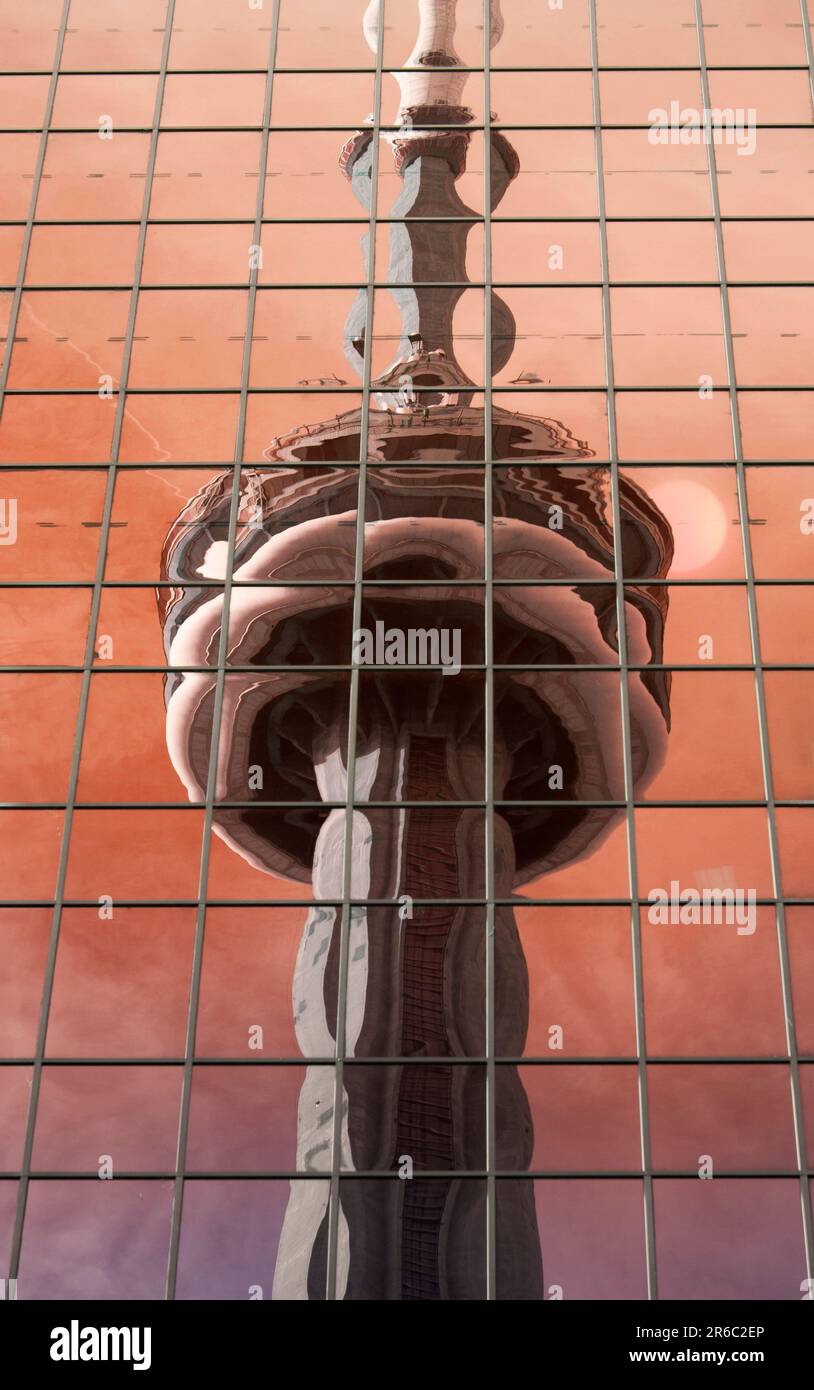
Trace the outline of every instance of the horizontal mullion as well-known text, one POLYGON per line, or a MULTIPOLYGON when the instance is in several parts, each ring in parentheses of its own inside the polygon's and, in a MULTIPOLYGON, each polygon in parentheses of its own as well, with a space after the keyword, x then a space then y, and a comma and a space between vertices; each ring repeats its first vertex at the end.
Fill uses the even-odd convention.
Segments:
MULTIPOLYGON (((240 396, 240 386, 134 386, 113 386, 106 401, 123 394, 127 396, 240 396)), ((602 394, 608 391, 606 383, 552 385, 540 383, 532 386, 510 383, 492 388, 493 393, 528 395, 531 400, 539 395, 602 394)), ((247 391, 249 396, 276 395, 323 394, 361 396, 362 386, 347 385, 326 389, 293 384, 277 386, 250 386, 247 391)), ((814 383, 789 385, 767 384, 739 384, 733 387, 723 382, 704 387, 705 392, 729 395, 734 389, 738 393, 808 393, 814 391, 814 383)), ((11 397, 98 397, 100 389, 91 387, 6 387, 5 395, 11 397)), ((614 394, 698 394, 699 384, 665 384, 614 384, 614 394)), ((483 383, 471 382, 455 389, 461 391, 482 392, 485 388, 483 383)), ((438 394, 438 387, 415 386, 415 393, 438 394)), ((393 387, 374 385, 371 390, 392 393, 393 387)), ((555 455, 548 460, 542 458, 539 462, 559 463, 555 455)), ((717 342, 723 335, 708 335, 717 342)), ((602 338, 598 335, 588 335, 591 340, 602 338)), ((26 341, 18 336, 14 342, 26 341)), ((503 460, 510 464, 519 460, 503 460)), ((524 458, 523 463, 533 462, 524 458)))
MULTIPOLYGON (((509 663, 463 662, 455 667, 456 672, 548 672, 571 673, 576 672, 619 673, 622 669, 635 672, 674 671, 773 671, 814 670, 814 663, 769 662, 761 661, 756 669, 755 662, 725 663, 626 663, 623 669, 618 661, 603 663, 509 663)), ((450 663, 398 664, 359 662, 355 663, 300 666, 292 664, 226 664, 226 674, 248 674, 259 677, 265 674, 292 673, 318 676, 326 673, 349 674, 353 671, 412 673, 443 672, 449 670, 450 663)), ((44 670, 54 674, 79 674, 90 671, 108 675, 146 673, 169 675, 216 673, 218 666, 169 666, 104 663, 96 664, 51 667, 44 670)), ((34 674, 43 672, 42 666, 11 666, 0 668, 8 674, 34 674)), ((270 582, 268 587, 280 587, 270 582)), ((455 587, 453 581, 446 587, 455 587)), ((324 587, 331 587, 327 580, 324 587)))
MULTIPOLYGON (((366 588, 379 589, 415 588, 445 590, 452 584, 455 588, 487 589, 487 580, 466 578, 450 580, 426 579, 395 579, 367 578, 363 573, 362 582, 366 588)), ((150 580, 103 580, 101 588, 164 589, 174 590, 179 588, 220 590, 224 587, 225 579, 165 578, 150 580)), ((356 580, 323 579, 281 580, 272 578, 244 580, 234 575, 232 587, 246 589, 276 587, 280 586, 292 589, 325 588, 354 590, 356 580)), ((603 587, 615 584, 610 570, 607 578, 495 579, 491 581, 494 587, 544 588, 603 587)), ((681 579, 677 580, 632 577, 625 580, 626 584, 660 584, 666 586, 746 585, 746 578, 726 580, 681 579)), ((0 581, 0 589, 75 588, 94 588, 94 581, 15 581, 0 581)), ((85 669, 45 662, 39 663, 0 665, 0 669, 39 670, 43 667, 54 670, 85 669)), ((814 585, 814 579, 800 581, 814 585)), ((192 669, 188 667, 167 668, 162 669, 192 669)))
MULTIPOLYGON (((603 588, 616 584, 610 571, 608 579, 590 577, 514 579, 491 579, 493 588, 603 588)), ((102 580, 100 587, 104 589, 223 589, 225 580, 191 578, 187 579, 102 580)), ((624 586, 657 586, 670 588, 747 587, 747 578, 652 578, 648 576, 624 576, 624 586)), ((411 589, 486 588, 486 579, 423 580, 409 579, 369 579, 362 575, 363 587, 374 589, 406 588, 411 589)), ((353 589, 356 581, 329 579, 292 580, 260 579, 245 580, 233 576, 233 587, 237 589, 265 588, 282 586, 288 589, 309 588, 353 589)), ((75 589, 94 589, 94 581, 20 580, 0 581, 0 590, 75 589)), ((762 578, 753 580, 756 586, 782 586, 805 587, 814 585, 814 578, 762 578)), ((0 669, 27 671, 50 670, 82 670, 87 668, 44 663, 0 665, 0 669)), ((698 663, 704 669, 716 669, 715 663, 698 663)), ((161 670, 190 670, 190 667, 162 667, 161 670)), ((140 670, 145 668, 133 664, 125 669, 140 670)))
MULTIPOLYGON (((814 662, 771 662, 709 663, 701 661, 694 663, 640 663, 628 662, 622 667, 618 661, 603 663, 507 663, 463 662, 455 666, 455 672, 467 672, 569 673, 578 672, 619 674, 623 671, 636 672, 705 672, 806 671, 814 671, 814 662)), ((292 674, 320 676, 324 674, 349 674, 353 671, 383 673, 443 673, 449 670, 451 663, 397 664, 359 662, 355 663, 301 666, 281 664, 226 664, 226 674, 240 674, 258 677, 268 674, 292 674)), ((170 666, 103 663, 99 664, 52 666, 11 665, 0 668, 6 674, 81 674, 87 671, 104 675, 133 674, 187 675, 216 673, 218 666, 170 666)))
MULTIPOLYGON (((66 283, 22 283, 22 293, 51 293, 130 292, 137 287, 144 292, 168 292, 249 291, 249 278, 240 281, 176 282, 66 283)), ((488 284, 495 288, 541 289, 566 291, 579 288, 602 288, 606 283, 610 289, 671 288, 681 289, 700 288, 720 289, 722 281, 715 279, 669 279, 630 280, 574 279, 530 281, 494 278, 488 284)), ((256 286, 258 294, 271 290, 352 292, 367 289, 367 282, 359 281, 264 281, 256 286)), ((453 281, 403 281, 375 280, 371 286, 374 291, 443 289, 447 288, 484 289, 487 284, 481 280, 462 279, 453 281)), ((814 286, 814 279, 774 280, 757 279, 739 280, 728 277, 725 283, 731 288, 809 288, 814 286)), ((0 284, 0 292, 14 292, 16 284, 0 284)), ((800 389, 790 385, 776 389, 800 389)), ((706 334, 713 339, 724 335, 706 334)), ((14 341, 26 341, 21 335, 14 341)), ((748 335, 735 334, 736 339, 748 335)))
MULTIPOLYGON (((367 227, 371 224, 368 218, 339 215, 301 216, 263 216, 261 226, 288 225, 351 225, 367 227)), ((641 223, 698 223, 714 225, 715 219, 712 214, 626 214, 606 215, 606 223, 636 224, 641 223)), ((202 216, 186 217, 149 217, 147 226, 255 226, 254 219, 247 217, 202 216)), ((538 224, 583 223, 601 224, 598 214, 564 214, 557 215, 492 215, 491 224, 533 223, 538 224)), ((428 216, 423 213, 414 217, 379 215, 376 220, 377 225, 424 223, 484 224, 483 214, 474 212, 468 215, 428 216)), ((35 218, 32 225, 52 227, 140 226, 139 218, 35 218)), ((763 212, 723 214, 721 224, 733 223, 770 222, 793 223, 814 221, 813 213, 794 213, 763 212)), ((27 225, 27 218, 0 219, 0 228, 27 225)))
MULTIPOLYGON (((570 123, 493 122, 487 127, 482 121, 450 122, 428 122, 405 127, 396 123, 382 123, 377 127, 381 135, 404 135, 406 128, 412 136, 427 132, 482 133, 486 130, 500 133, 546 131, 563 133, 573 131, 667 131, 704 131, 709 127, 703 122, 689 122, 677 127, 669 123, 653 124, 649 122, 602 122, 599 126, 591 120, 570 123)), ((303 134, 324 133, 373 134, 373 126, 363 122, 347 121, 340 123, 311 124, 271 123, 268 134, 283 133, 303 134)), ((259 123, 230 125, 214 124, 160 124, 159 133, 203 135, 210 133, 263 133, 264 127, 259 123)), ((88 126, 38 125, 0 128, 0 135, 45 134, 49 135, 76 134, 99 135, 99 124, 88 126)), ((810 130, 814 127, 813 118, 807 121, 792 121, 788 120, 755 122, 753 129, 810 130)), ((115 134, 153 134, 153 125, 137 124, 133 125, 114 125, 115 134)), ((713 138, 711 144, 723 143, 713 138)))
MULTIPOLYGON (((203 903, 207 908, 283 908, 299 910, 315 907, 342 907, 336 899, 248 898, 237 899, 184 897, 180 898, 136 899, 124 896, 115 899, 116 909, 176 908, 197 907, 203 903)), ((585 908, 632 907, 632 900, 628 897, 585 897, 563 898, 519 897, 509 898, 497 897, 489 901, 496 906, 515 909, 528 907, 585 908)), ((485 907, 489 905, 485 898, 440 898, 426 899, 413 897, 414 906, 485 907)), ((780 905, 814 907, 814 897, 767 897, 757 896, 754 905, 775 908, 780 905)), ((0 908, 39 909, 54 906, 54 898, 23 899, 0 899, 0 908)), ((350 899, 351 906, 362 908, 404 906, 400 899, 350 899)), ((65 897, 60 905, 73 909, 89 908, 98 911, 99 905, 98 897, 85 899, 65 897)), ((636 899, 637 906, 652 907, 652 899, 636 899)))
MULTIPOLYGON (((104 1181, 168 1181, 183 1175, 185 1181, 242 1180, 276 1180, 331 1181, 331 1170, 287 1169, 180 1169, 148 1170, 130 1169, 117 1172, 104 1181)), ((628 1180, 645 1178, 698 1180, 697 1168, 650 1168, 633 1169, 491 1169, 488 1174, 502 1181, 538 1179, 559 1180, 628 1180)), ((814 1177, 814 1169, 764 1168, 754 1169, 715 1169, 715 1179, 798 1179, 802 1176, 814 1177)), ((27 1175, 33 1181, 100 1181, 98 1170, 84 1171, 36 1170, 32 1168, 27 1175)), ((415 1178, 447 1181, 451 1179, 486 1180, 487 1169, 449 1169, 416 1170, 415 1178)), ((335 1170, 342 1181, 388 1180, 402 1182, 398 1169, 341 1169, 335 1170)), ((0 1171, 0 1180, 13 1180, 21 1176, 18 1170, 0 1171)))
MULTIPOLYGON (((711 797, 664 800, 631 800, 630 805, 637 810, 666 809, 767 809, 766 798, 747 798, 739 799, 711 797)), ((556 799, 494 799, 490 804, 500 810, 561 809, 626 809, 627 801, 560 797, 556 799)), ((249 799, 232 798, 214 801, 215 809, 219 811, 234 809, 271 810, 313 810, 328 811, 347 808, 347 801, 306 799, 299 800, 249 799)), ((71 804, 78 810, 132 811, 178 810, 191 813, 204 809, 205 801, 181 801, 133 800, 122 798, 115 800, 78 800, 71 804)), ((485 799, 412 801, 356 798, 353 803, 358 809, 406 812, 419 809, 471 809, 487 811, 490 803, 485 799)), ((0 810, 38 811, 67 809, 65 801, 0 801, 0 810)), ((783 799, 774 797, 771 804, 781 808, 808 808, 814 806, 814 798, 783 799)))
MULTIPOLYGON (((550 1066, 557 1067, 584 1066, 635 1067, 641 1060, 654 1067, 726 1065, 731 1066, 788 1066, 792 1058, 790 1054, 660 1055, 581 1055, 565 1057, 499 1054, 496 1059, 503 1066, 550 1066)), ((170 1067, 183 1066, 188 1061, 194 1068, 209 1067, 238 1068, 252 1067, 331 1066, 335 1064, 335 1056, 263 1057, 232 1057, 197 1055, 191 1058, 155 1056, 131 1057, 46 1056, 42 1059, 43 1065, 53 1067, 170 1067)), ((349 1066, 484 1066, 489 1059, 482 1055, 456 1056, 354 1056, 344 1059, 349 1066)), ((31 1066, 35 1059, 27 1057, 0 1057, 0 1066, 31 1066)), ((797 1060, 803 1064, 814 1064, 814 1055, 797 1054, 797 1060)))
MULTIPOLYGON (((103 461, 54 461, 8 461, 0 464, 0 473, 51 471, 107 471, 114 465, 103 461)), ((229 470, 234 466, 231 460, 165 461, 159 463, 147 459, 140 461, 122 461, 115 464, 117 472, 127 470, 229 470)), ((735 459, 643 459, 619 460, 619 467, 623 470, 642 468, 710 468, 731 469, 736 466, 735 459)), ((484 468, 484 463, 498 468, 518 466, 521 461, 508 459, 467 460, 423 459, 400 460, 398 466, 404 468, 460 469, 484 468)), ((611 469, 613 465, 607 460, 573 460, 551 457, 535 460, 522 460, 522 466, 585 469, 588 465, 593 469, 611 469)), ((269 462, 247 459, 239 467, 260 470, 325 468, 325 461, 300 460, 295 462, 284 460, 269 462)), ((776 455, 771 458, 757 458, 746 460, 746 468, 759 467, 808 468, 814 466, 814 459, 779 459, 776 455)), ((340 461, 334 465, 345 468, 359 468, 358 460, 340 461)), ((513 389, 493 388, 493 394, 508 393, 513 389)), ((374 466, 381 461, 370 459, 367 463, 374 466)), ((191 580, 186 582, 199 584, 207 581, 191 580)), ((786 582, 780 578, 766 582, 786 582)), ((647 583, 660 582, 648 578, 647 583)), ((301 394, 296 388, 291 394, 301 394)), ((6 581, 12 586, 16 581, 6 581)))
MULTIPOLYGON (((306 75, 316 77, 338 75, 374 75, 377 68, 374 64, 362 66, 311 67, 274 65, 274 74, 306 75)), ((490 74, 515 73, 528 74, 593 73, 592 65, 498 65, 490 63, 490 74)), ((649 73, 700 72, 700 64, 604 64, 599 62, 598 72, 649 73)), ((159 68, 78 68, 61 66, 58 70, 59 76, 97 76, 101 77, 160 76, 159 68)), ((167 77, 178 75, 210 76, 267 75, 267 69, 254 67, 171 67, 167 67, 167 77)), ((808 65, 802 60, 798 63, 773 63, 706 64, 707 71, 760 71, 767 72, 808 71, 808 65)), ((54 67, 0 69, 1 77, 40 77, 53 75, 54 67)), ((431 73, 484 74, 484 68, 461 63, 452 65, 432 65, 431 73)), ((383 76, 401 73, 416 74, 416 67, 397 67, 387 66, 382 68, 383 76)))

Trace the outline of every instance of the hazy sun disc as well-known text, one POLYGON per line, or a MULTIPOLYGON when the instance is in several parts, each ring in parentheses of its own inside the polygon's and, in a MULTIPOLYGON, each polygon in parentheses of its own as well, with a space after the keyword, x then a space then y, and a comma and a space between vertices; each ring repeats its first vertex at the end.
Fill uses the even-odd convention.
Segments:
POLYGON ((670 572, 674 574, 691 573, 706 567, 714 560, 723 548, 729 532, 726 513, 719 499, 705 486, 697 482, 677 480, 656 485, 649 490, 652 499, 668 520, 674 536, 674 556, 670 572))

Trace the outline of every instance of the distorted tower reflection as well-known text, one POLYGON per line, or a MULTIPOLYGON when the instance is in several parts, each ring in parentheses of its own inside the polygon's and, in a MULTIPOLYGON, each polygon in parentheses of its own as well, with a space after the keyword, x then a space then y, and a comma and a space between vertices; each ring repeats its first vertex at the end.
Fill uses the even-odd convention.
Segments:
MULTIPOLYGON (((616 732, 619 682, 586 678, 575 667, 618 664, 612 514, 608 476, 562 422, 495 408, 489 423, 457 355, 452 316, 466 285, 466 235, 477 215, 460 200, 455 184, 465 168, 472 120, 454 47, 455 0, 421 0, 419 42, 399 78, 403 95, 389 140, 403 189, 393 209, 387 278, 401 315, 401 338, 390 366, 373 380, 366 441, 359 409, 272 441, 264 467, 243 470, 229 614, 228 664, 224 687, 214 819, 216 832, 256 869, 307 884, 324 904, 342 902, 348 787, 349 676, 360 457, 370 460, 364 498, 364 580, 393 582, 363 590, 362 625, 370 629, 458 629, 465 666, 484 662, 485 486, 492 486, 494 576, 493 624, 494 681, 494 746, 487 749, 483 671, 393 670, 361 672, 356 729, 351 898, 347 975, 340 980, 340 908, 316 905, 308 914, 293 984, 294 1025, 305 1057, 333 1055, 337 1004, 345 996, 347 1057, 416 1059, 414 1064, 345 1066, 341 1171, 393 1173, 403 1154, 413 1159, 412 1181, 345 1181, 338 1224, 338 1295, 349 1298, 476 1299, 484 1296, 487 1225, 483 1182, 457 1175, 486 1167, 485 1067, 465 1062, 485 1054, 485 771, 491 758, 496 809, 493 819, 495 898, 595 850, 620 817, 614 806, 577 804, 625 801, 625 767, 616 732), (550 768, 561 768, 566 799, 551 806, 550 768), (395 904, 405 896, 418 901, 403 921, 395 904), (490 437, 494 470, 483 468, 490 437)), ((189 587, 195 577, 223 578, 232 484, 223 474, 193 499, 167 537, 162 578, 178 585, 162 606, 167 653, 175 668, 204 667, 216 653, 224 603, 218 590, 189 587)), ((660 664, 666 588, 629 585, 625 599, 630 664, 630 738, 635 786, 643 786, 661 763, 668 724, 668 692, 660 664)), ((329 1184, 294 1183, 280 1245, 274 1297, 324 1298, 329 1184)), ((217 676, 212 669, 170 677, 166 721, 170 756, 192 798, 205 795, 217 676)), ((531 1181, 501 1184, 499 1297, 542 1297, 542 1271, 531 1181)), ((528 1020, 527 970, 510 906, 495 909, 495 1053, 508 1059, 522 1056, 528 1020)), ((618 481, 625 550, 637 574, 666 575, 673 545, 666 521, 638 486, 618 481)), ((298 1169, 331 1170, 334 1084, 330 1067, 309 1067, 298 1106, 298 1169)), ((506 1065, 497 1110, 497 1169, 523 1172, 533 1152, 529 1108, 516 1069, 506 1065)), ((365 128, 347 142, 340 163, 363 205, 370 207, 374 133, 365 128)), ((491 295, 492 372, 508 362, 515 338, 512 315, 496 294, 491 295)), ((492 134, 490 158, 493 209, 517 172, 516 155, 503 135, 492 134)), ((346 323, 346 354, 364 379, 368 291, 361 291, 346 323)), ((367 33, 375 48, 377 6, 370 6, 367 33)), ((493 4, 493 40, 500 31, 499 5, 493 4)))

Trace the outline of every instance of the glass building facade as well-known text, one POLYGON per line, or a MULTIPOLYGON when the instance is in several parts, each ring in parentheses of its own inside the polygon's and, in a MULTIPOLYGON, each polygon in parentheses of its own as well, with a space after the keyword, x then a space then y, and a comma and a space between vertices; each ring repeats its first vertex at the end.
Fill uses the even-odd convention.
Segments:
POLYGON ((814 444, 814 56, 810 0, 111 0, 0 2, 0 398, 0 711, 0 1276, 17 1299, 800 1300, 814 1275, 810 1180, 814 1135, 814 444))

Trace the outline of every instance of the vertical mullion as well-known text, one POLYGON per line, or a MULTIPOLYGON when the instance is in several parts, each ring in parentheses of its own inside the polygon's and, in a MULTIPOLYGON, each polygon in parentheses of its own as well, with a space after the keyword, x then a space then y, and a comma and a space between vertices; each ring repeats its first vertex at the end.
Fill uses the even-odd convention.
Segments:
MULTIPOLYGON (((751 647, 755 678, 755 690, 767 816, 770 858, 776 905, 776 925, 790 1077, 790 1085, 796 1152, 800 1178, 800 1195, 807 1277, 814 1278, 814 1231, 811 1194, 807 1172, 806 1140, 784 903, 770 744, 749 518, 749 500, 747 490, 728 284, 715 151, 710 131, 707 127, 708 168, 715 233, 732 433, 734 450, 751 647)), ((704 107, 710 109, 709 81, 701 0, 694 0, 695 19, 704 107)), ((807 51, 811 57, 810 34, 804 0, 802 0, 807 51)))
POLYGON ((14 345, 27 264, 40 190, 62 57, 71 0, 64 0, 61 22, 58 29, 50 80, 43 116, 42 132, 33 174, 32 192, 22 240, 17 277, 12 300, 7 330, 6 347, 0 371, 0 416, 2 411, 14 345))
POLYGON ((629 887, 631 902, 631 935, 637 1062, 637 1078, 643 1183, 644 1227, 648 1298, 657 1299, 657 1285, 645 1022, 638 872, 635 832, 635 804, 629 706, 629 682, 618 449, 607 233, 596 0, 589 0, 595 146, 602 288, 603 330, 606 378, 616 601, 617 639, 620 673, 620 696, 629 887))
MULTIPOLYGON (((230 613, 238 516, 241 492, 241 479, 259 265, 251 258, 247 301, 247 317, 241 373, 239 409, 236 427, 221 623, 218 646, 212 721, 203 824, 196 921, 185 1040, 185 1049, 176 1156, 175 1182, 166 1278, 165 1296, 169 1301, 175 1297, 186 1170, 186 1159, 205 928, 207 896, 213 820, 217 785, 220 739, 230 635, 230 613)), ((272 15, 259 155, 257 196, 253 234, 255 246, 261 243, 275 61, 279 22, 280 0, 274 0, 272 15)))
MULTIPOLYGON (((326 1299, 336 1301, 344 1097, 344 1064, 346 1049, 346 1015, 350 929, 353 911, 353 848, 359 685, 359 665, 353 663, 350 673, 346 766, 346 789, 337 995, 333 1125, 327 1253, 326 1299)), ((360 419, 360 436, 352 616, 352 633, 361 627, 363 593, 368 439, 371 387, 377 204, 385 22, 385 0, 378 0, 377 37, 370 176, 371 190, 366 277, 365 351, 360 419)))
POLYGON ((808 13, 807 0, 799 0, 801 13, 803 36, 812 102, 814 103, 814 46, 812 42, 811 26, 808 13))
MULTIPOLYGON (((104 579, 127 383, 131 359, 144 249, 168 59, 175 0, 168 0, 160 71, 158 77, 133 280, 123 352, 99 540, 73 748, 54 895, 54 904, 35 1053, 10 1260, 10 1279, 16 1279, 18 1275, 51 1000, 53 988, 83 742, 95 654, 95 641, 104 579)), ((21 291, 48 135, 44 131, 19 273, 21 291)), ((46 116, 50 120, 68 15, 67 3, 59 33, 46 116)), ((9 328, 9 345, 1 384, 5 386, 19 307, 18 295, 9 328)))
POLYGON ((485 484, 484 493, 484 658, 485 667, 484 706, 484 787, 485 809, 484 844, 485 948, 486 1142, 486 1297, 488 1301, 496 1300, 496 1200, 495 1009, 495 976, 494 797, 494 625, 493 620, 494 582, 493 508, 492 350, 491 143, 491 0, 484 0, 483 11, 483 89, 484 111, 483 150, 484 247, 483 252, 484 287, 483 291, 484 433, 485 484))

